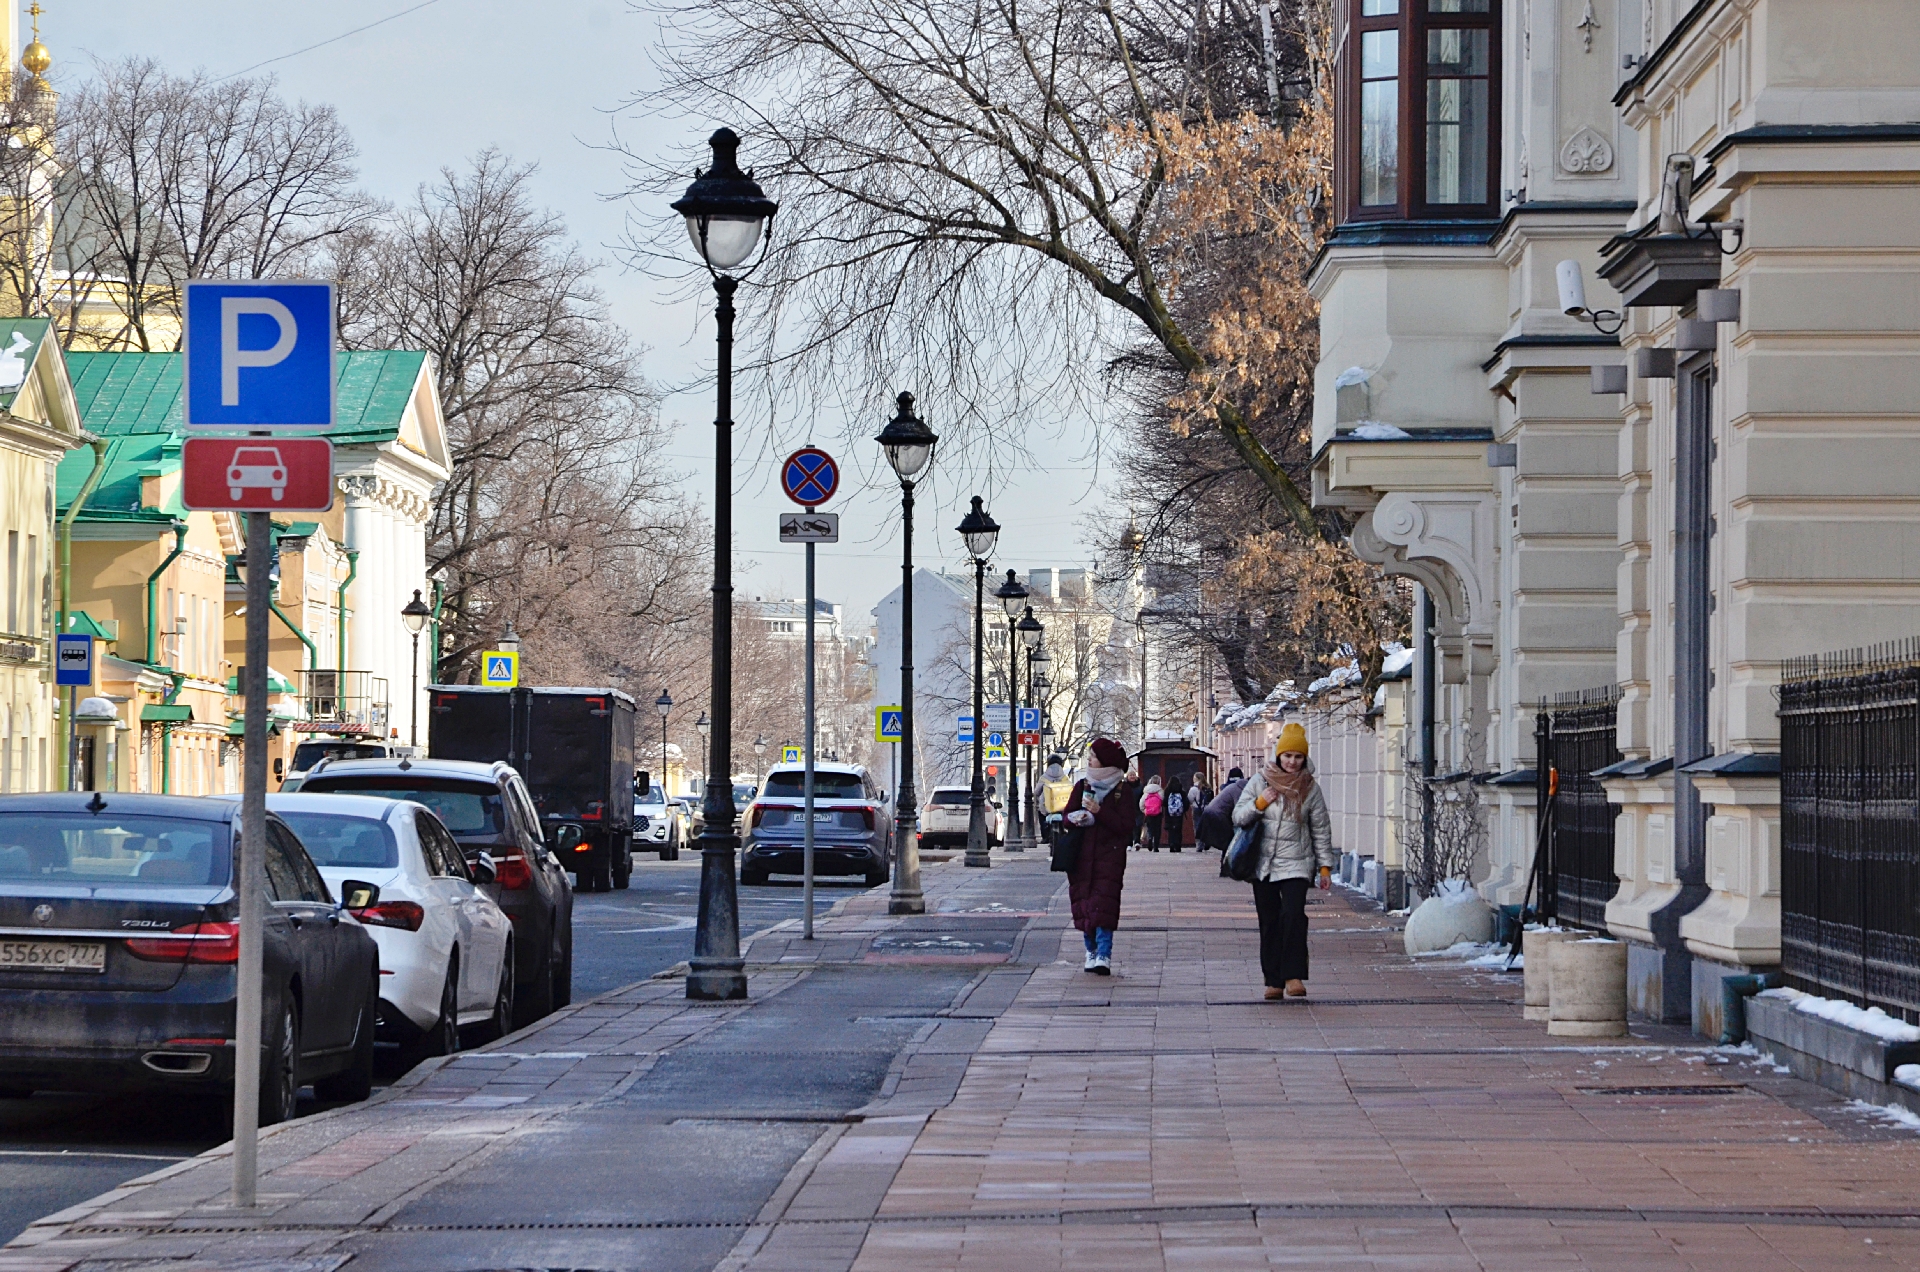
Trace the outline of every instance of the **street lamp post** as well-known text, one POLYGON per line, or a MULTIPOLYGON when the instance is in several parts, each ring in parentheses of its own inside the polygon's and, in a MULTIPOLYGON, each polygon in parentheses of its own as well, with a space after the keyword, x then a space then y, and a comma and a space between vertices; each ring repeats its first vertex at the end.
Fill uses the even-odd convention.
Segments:
POLYGON ((1020 814, 1020 786, 1018 778, 1018 747, 1017 738, 1020 701, 1018 682, 1018 649, 1019 633, 1016 628, 1016 620, 1030 595, 1029 590, 1019 582, 1016 570, 1008 568, 1005 580, 993 594, 1001 603, 1006 614, 1009 633, 1009 662, 1007 682, 1009 705, 1008 732, 1015 734, 1015 742, 1008 749, 1008 795, 1006 806, 1011 832, 1003 836, 1008 851, 1022 851, 1024 828, 1020 814))
POLYGON ((753 749, 756 757, 755 778, 756 788, 764 784, 764 768, 762 758, 769 745, 768 741, 764 735, 757 735, 753 745, 753 749))
POLYGON ((412 658, 412 684, 410 738, 410 746, 417 748, 419 671, 418 660, 418 646, 420 635, 431 614, 430 608, 423 602, 421 589, 415 589, 411 600, 401 611, 403 622, 411 634, 412 658))
POLYGON ((914 786, 913 565, 912 542, 915 479, 930 462, 938 436, 913 412, 914 395, 904 392, 898 395, 896 415, 877 438, 902 488, 903 537, 900 701, 901 705, 900 770, 896 795, 894 880, 888 908, 891 915, 925 913, 917 846, 917 800, 914 786))
POLYGON ((663 801, 667 791, 667 774, 668 720, 674 703, 668 691, 664 687, 654 704, 661 720, 662 736, 662 745, 659 780, 663 801))
POLYGON ((985 731, 983 716, 984 579, 989 557, 995 545, 1000 527, 984 509, 982 497, 972 496, 970 511, 957 528, 974 563, 976 571, 976 598, 974 619, 972 704, 973 718, 972 769, 969 826, 964 862, 965 866, 983 868, 991 866, 990 847, 986 830, 983 754, 985 731))
POLYGON ((711 134, 712 166, 697 176, 672 209, 684 216, 689 236, 712 277, 716 296, 717 376, 710 703, 713 720, 703 812, 701 882, 694 950, 686 983, 686 997, 703 1001, 746 998, 747 983, 740 951, 736 875, 737 840, 731 776, 732 711, 731 692, 731 427, 733 300, 739 281, 731 272, 749 261, 778 207, 737 163, 738 135, 724 127, 711 134))
MULTIPOLYGON (((1034 615, 1032 607, 1028 605, 1020 622, 1016 625, 1021 642, 1027 650, 1027 698, 1030 704, 1035 702, 1034 663, 1036 654, 1044 652, 1040 647, 1045 628, 1034 615)), ((1035 820, 1033 746, 1028 744, 1025 748, 1027 763, 1024 814, 1024 819, 1028 840, 1037 847, 1039 840, 1039 823, 1035 820)), ((1016 749, 1012 754, 1017 768, 1021 752, 1016 749)), ((1018 745, 1018 733, 1016 729, 1016 745, 1018 745)))

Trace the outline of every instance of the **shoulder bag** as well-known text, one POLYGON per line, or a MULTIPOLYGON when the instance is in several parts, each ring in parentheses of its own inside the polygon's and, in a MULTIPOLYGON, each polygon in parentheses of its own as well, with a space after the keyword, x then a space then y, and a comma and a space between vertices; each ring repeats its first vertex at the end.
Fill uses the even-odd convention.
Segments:
POLYGON ((1258 816, 1249 826, 1237 828, 1222 861, 1221 876, 1242 882, 1253 882, 1258 871, 1265 828, 1265 816, 1258 816))
POLYGON ((1065 814, 1079 807, 1079 799, 1083 786, 1077 783, 1063 809, 1062 818, 1065 831, 1054 838, 1051 845, 1050 871, 1070 874, 1076 867, 1085 836, 1086 828, 1066 822, 1065 814))

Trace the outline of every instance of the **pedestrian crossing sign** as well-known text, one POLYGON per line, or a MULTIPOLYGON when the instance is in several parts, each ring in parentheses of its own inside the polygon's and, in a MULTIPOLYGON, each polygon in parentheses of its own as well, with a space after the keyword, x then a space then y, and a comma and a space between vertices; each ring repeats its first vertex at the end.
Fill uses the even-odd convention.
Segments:
POLYGON ((875 709, 875 740, 880 743, 897 743, 903 741, 903 709, 898 706, 880 706, 875 709))
POLYGON ((782 755, 782 762, 791 764, 802 763, 804 759, 802 747, 795 745, 784 745, 782 755))
POLYGON ((991 761, 996 760, 1007 760, 1009 755, 1005 742, 1005 735, 997 731, 987 733, 984 755, 984 759, 991 761))
POLYGON ((517 686, 519 652, 489 650, 482 653, 482 668, 481 683, 483 687, 513 688, 517 686))

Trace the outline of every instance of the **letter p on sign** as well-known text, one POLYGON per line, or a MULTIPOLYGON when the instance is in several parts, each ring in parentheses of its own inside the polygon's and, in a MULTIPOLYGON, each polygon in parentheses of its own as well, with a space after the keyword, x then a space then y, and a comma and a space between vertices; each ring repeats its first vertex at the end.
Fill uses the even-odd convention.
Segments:
POLYGON ((187 430, 324 430, 332 425, 334 388, 334 291, 331 283, 305 280, 197 280, 187 283, 183 361, 187 430))

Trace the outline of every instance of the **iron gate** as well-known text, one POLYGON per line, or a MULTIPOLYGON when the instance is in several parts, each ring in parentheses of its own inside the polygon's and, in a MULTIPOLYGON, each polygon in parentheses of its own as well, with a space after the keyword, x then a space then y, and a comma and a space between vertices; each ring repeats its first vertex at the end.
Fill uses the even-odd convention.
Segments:
POLYGON ((1541 895, 1544 916, 1564 924, 1602 931, 1606 930, 1605 909, 1619 885, 1614 859, 1614 826, 1616 811, 1594 773, 1622 759, 1616 741, 1617 687, 1563 696, 1551 706, 1542 703, 1536 723, 1538 772, 1558 774, 1550 799, 1549 839, 1541 895))
POLYGON ((1807 992, 1878 1006, 1911 1020, 1920 1018, 1920 746, 1920 641, 1791 661, 1786 665, 1780 692, 1782 828, 1782 968, 1791 984, 1807 992))

